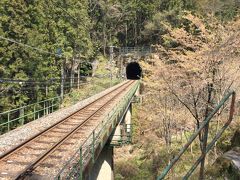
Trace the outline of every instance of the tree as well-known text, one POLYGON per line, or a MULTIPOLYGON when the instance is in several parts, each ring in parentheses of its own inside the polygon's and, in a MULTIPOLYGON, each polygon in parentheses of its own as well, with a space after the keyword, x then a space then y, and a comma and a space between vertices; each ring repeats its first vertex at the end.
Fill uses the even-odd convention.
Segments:
POLYGON ((1 109, 5 110, 40 100, 55 96, 59 90, 61 73, 61 67, 64 60, 59 58, 54 55, 57 49, 61 47, 66 63, 65 69, 66 71, 66 78, 71 78, 69 82, 73 84, 73 75, 80 63, 80 61, 89 60, 93 54, 92 40, 88 32, 91 27, 90 20, 88 14, 88 1, 80 1, 72 0, 67 2, 50 0, 49 2, 44 0, 38 1, 0 1, 1 6, 0 11, 1 15, 0 19, 1 23, 0 28, 0 32, 2 37, 8 38, 39 49, 40 50, 34 50, 25 46, 5 40, 1 39, 0 52, 1 58, 0 67, 4 67, 0 69, 1 78, 12 79, 20 79, 24 81, 34 81, 34 83, 30 83, 17 84, 15 83, 1 84, 1 92, 5 95, 1 99, 1 109))

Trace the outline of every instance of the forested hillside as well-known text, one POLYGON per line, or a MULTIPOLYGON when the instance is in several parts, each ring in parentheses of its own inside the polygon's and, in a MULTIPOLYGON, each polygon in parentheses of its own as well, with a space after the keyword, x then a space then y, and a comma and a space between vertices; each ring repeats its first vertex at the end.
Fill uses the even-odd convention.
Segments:
MULTIPOLYGON (((233 72, 238 71, 236 60, 239 56, 236 48, 232 46, 239 37, 239 24, 240 0, 234 0, 96 0, 0 0, 0 112, 61 95, 62 89, 70 93, 80 75, 85 76, 92 75, 88 71, 88 66, 92 63, 109 57, 109 46, 123 47, 128 46, 152 46, 155 52, 152 57, 140 63, 143 69, 145 90, 143 96, 143 104, 134 110, 141 113, 135 114, 136 123, 134 128, 135 138, 135 144, 129 152, 134 152, 127 164, 119 159, 116 170, 116 177, 120 179, 140 179, 155 178, 162 169, 185 141, 175 144, 173 139, 178 137, 179 131, 183 132, 182 126, 191 131, 204 119, 203 105, 207 91, 207 82, 214 82, 218 91, 216 102, 221 98, 227 88, 233 87, 230 78, 222 83, 225 76, 230 77, 233 72), (221 69, 223 62, 229 65, 223 67, 229 70, 227 75, 223 70, 217 76, 214 68, 221 69), (190 101, 196 97, 200 97, 204 100, 198 103, 190 101), (233 57, 231 61, 227 61, 229 56, 233 57), (158 148, 164 144, 164 149, 158 148), (160 155, 157 150, 164 152, 160 155), (227 87, 229 81, 231 86, 227 87), (221 89, 223 85, 225 89, 221 89)), ((109 72, 104 70, 99 72, 104 76, 109 72)), ((184 165, 175 171, 181 173, 184 165)), ((191 159, 194 153, 186 159, 191 159)))
MULTIPOLYGON (((11 1, 5 0, 0 1, 0 33, 1 37, 0 52, 0 77, 5 80, 1 85, 1 102, 0 107, 1 111, 33 102, 54 96, 60 91, 60 86, 61 68, 63 64, 66 75, 66 79, 72 77, 77 70, 80 63, 84 61, 93 61, 100 53, 106 56, 107 47, 111 45, 120 46, 143 46, 160 43, 169 46, 176 46, 170 39, 163 36, 169 33, 169 26, 175 27, 188 26, 188 22, 183 16, 186 12, 186 10, 190 10, 201 15, 209 14, 218 18, 223 21, 231 19, 236 15, 239 4, 239 1, 213 1, 207 4, 206 1, 165 0, 157 1, 116 0, 110 1, 77 0, 61 1, 52 0, 48 1, 42 0, 38 1, 30 0, 29 1, 17 0, 11 1), (12 82, 12 80, 28 81, 25 83, 16 81, 12 82), (48 92, 46 95, 46 86, 48 86, 48 92), (61 54, 60 58, 56 53, 61 54)), ((197 27, 189 27, 190 33, 197 33, 197 27)))

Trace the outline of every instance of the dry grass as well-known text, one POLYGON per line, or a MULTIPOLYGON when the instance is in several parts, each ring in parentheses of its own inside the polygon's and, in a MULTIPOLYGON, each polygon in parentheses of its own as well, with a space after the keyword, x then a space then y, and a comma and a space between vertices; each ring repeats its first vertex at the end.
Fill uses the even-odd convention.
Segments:
MULTIPOLYGON (((141 66, 144 70, 145 75, 143 81, 144 88, 143 99, 143 103, 138 107, 136 107, 136 112, 134 115, 134 121, 137 126, 134 133, 135 144, 132 149, 134 156, 131 153, 131 159, 138 159, 138 162, 145 163, 151 167, 147 169, 149 173, 156 174, 156 171, 163 168, 168 162, 160 163, 163 156, 169 158, 174 154, 175 150, 179 150, 186 141, 183 137, 182 143, 173 139, 171 148, 166 148, 165 139, 166 134, 164 126, 169 125, 169 133, 174 137, 179 137, 182 131, 192 132, 197 122, 189 110, 194 111, 194 106, 190 105, 188 109, 183 106, 172 92, 172 87, 179 98, 188 104, 192 103, 191 86, 196 93, 205 87, 207 83, 212 82, 212 80, 208 73, 210 72, 211 63, 216 63, 219 71, 215 81, 218 94, 216 99, 216 103, 221 99, 228 88, 239 90, 240 86, 240 81, 238 81, 240 74, 239 70, 240 64, 239 60, 240 36, 239 31, 240 19, 230 23, 225 27, 217 23, 211 24, 206 28, 202 20, 190 14, 186 16, 194 25, 198 26, 202 33, 196 36, 190 34, 183 29, 174 29, 168 36, 176 41, 181 45, 177 48, 169 48, 167 49, 160 45, 156 46, 157 53, 153 54, 151 58, 141 62, 141 66)), ((175 178, 189 167, 194 157, 190 154, 185 156, 176 171, 175 178)), ((226 132, 229 136, 226 140, 226 136, 223 137, 219 146, 220 154, 225 142, 227 142, 234 130, 230 128, 230 131, 226 132)), ((201 104, 197 106, 199 113, 202 113, 201 107, 203 107, 204 95, 203 93, 201 104)), ((193 149, 195 155, 199 152, 199 147, 197 142, 193 149)), ((126 162, 124 159, 128 157, 119 158, 115 164, 126 162)), ((137 167, 142 170, 142 166, 138 165, 137 167)))

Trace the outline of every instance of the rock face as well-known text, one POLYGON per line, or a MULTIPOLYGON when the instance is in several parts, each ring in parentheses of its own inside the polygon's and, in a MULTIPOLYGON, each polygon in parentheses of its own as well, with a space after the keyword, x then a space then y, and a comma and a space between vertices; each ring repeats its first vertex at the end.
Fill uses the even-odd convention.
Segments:
POLYGON ((221 177, 227 179, 240 179, 240 129, 236 131, 231 141, 231 145, 232 149, 225 153, 217 159, 215 163, 206 170, 206 174, 209 179, 212 179, 221 177))

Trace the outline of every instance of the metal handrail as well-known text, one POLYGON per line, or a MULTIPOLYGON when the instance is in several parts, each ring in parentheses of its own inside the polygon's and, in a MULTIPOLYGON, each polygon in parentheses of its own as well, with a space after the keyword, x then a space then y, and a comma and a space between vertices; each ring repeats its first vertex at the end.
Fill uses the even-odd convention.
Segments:
MULTIPOLYGON (((206 154, 211 150, 215 143, 221 136, 223 133, 227 128, 229 126, 233 119, 235 103, 236 95, 235 91, 231 91, 226 95, 209 115, 202 123, 198 130, 192 135, 190 139, 180 151, 178 154, 170 163, 164 170, 161 175, 157 177, 157 180, 161 180, 165 178, 165 177, 175 164, 180 158, 196 138, 201 132, 207 126, 214 116, 225 103, 232 95, 232 99, 230 107, 230 111, 228 120, 224 125, 218 132, 213 139, 206 147, 206 151, 204 152, 202 152, 202 154, 183 178, 184 180, 188 179, 201 162, 203 161, 206 154)), ((207 138, 206 141, 207 143, 207 138)))
MULTIPOLYGON (((0 135, 10 131, 11 130, 17 127, 21 126, 27 122, 33 121, 40 118, 45 116, 58 110, 62 107, 60 107, 62 100, 61 96, 57 96, 55 97, 40 101, 10 110, 3 112, 0 113, 0 135), (17 126, 13 123, 17 123, 18 125, 17 126)), ((64 97, 68 96, 72 94, 72 92, 66 94, 64 94, 64 97)), ((91 82, 86 82, 88 83, 81 83, 81 85, 84 84, 88 84, 91 82)), ((73 101, 72 104, 76 103, 77 102, 73 101)), ((105 89, 109 86, 107 86, 103 89, 105 89)), ((116 83, 112 84, 115 85, 115 84, 116 83)))

